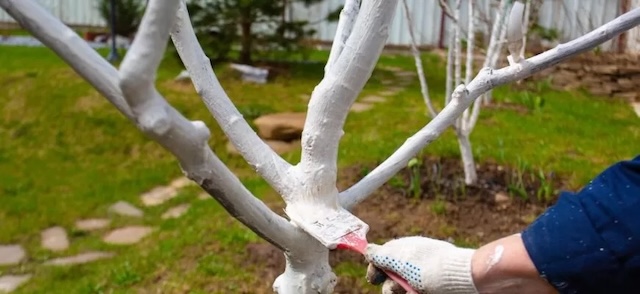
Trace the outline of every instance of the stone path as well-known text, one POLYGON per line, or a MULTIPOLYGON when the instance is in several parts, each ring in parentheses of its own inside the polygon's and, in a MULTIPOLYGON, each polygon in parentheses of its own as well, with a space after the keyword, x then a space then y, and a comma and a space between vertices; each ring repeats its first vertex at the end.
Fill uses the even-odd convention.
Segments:
POLYGON ((640 117, 640 102, 632 102, 631 105, 638 117, 640 117))
POLYGON ((57 226, 58 227, 53 227, 42 231, 41 236, 42 240, 41 242, 41 246, 46 249, 53 251, 62 251, 66 250, 69 246, 69 241, 65 229, 61 227, 57 226))
POLYGON ((385 89, 376 94, 363 97, 353 104, 349 112, 359 113, 367 111, 373 108, 375 104, 387 102, 387 98, 393 97, 405 90, 412 82, 416 80, 416 72, 408 71, 395 67, 382 67, 383 70, 391 71, 394 76, 392 79, 385 79, 381 81, 381 84, 385 86, 385 89))
MULTIPOLYGON (((20 244, 0 244, 0 286, 0 293, 10 293, 29 281, 33 276, 29 273, 22 273, 19 267, 27 258, 27 252, 20 244), (11 267, 17 267, 13 271, 11 267)), ((155 187, 140 195, 140 201, 144 207, 159 206, 180 195, 180 190, 195 183, 185 177, 180 177, 163 186, 155 187)), ((147 226, 133 225, 111 229, 102 235, 102 242, 116 246, 128 246, 139 242, 154 232, 155 228, 147 226)), ((99 251, 88 251, 72 255, 53 258, 42 262, 41 266, 74 266, 111 258, 116 256, 115 252, 99 251)), ((54 226, 40 231, 41 247, 50 251, 63 254, 69 248, 72 243, 65 228, 61 226, 54 226)), ((129 202, 119 200, 108 208, 109 215, 133 218, 144 218, 144 211, 129 202)), ((74 225, 76 231, 91 232, 110 229, 113 221, 109 218, 88 218, 77 220, 74 225)), ((165 220, 178 218, 187 213, 190 207, 190 203, 184 203, 169 208, 162 214, 161 219, 165 220)), ((209 194, 202 193, 193 199, 210 199, 209 194)))
POLYGON ((0 293, 5 292, 5 293, 12 292, 23 284, 27 282, 31 277, 30 273, 25 275, 12 275, 0 276, 0 293))

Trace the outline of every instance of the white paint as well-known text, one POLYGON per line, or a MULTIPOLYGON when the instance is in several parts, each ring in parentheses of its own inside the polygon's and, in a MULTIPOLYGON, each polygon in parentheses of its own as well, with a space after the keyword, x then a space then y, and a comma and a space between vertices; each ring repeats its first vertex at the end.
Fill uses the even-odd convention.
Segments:
POLYGON ((504 246, 502 245, 497 245, 494 250, 494 251, 489 257, 486 263, 487 267, 486 266, 485 272, 487 272, 494 266, 499 263, 503 255, 504 251, 504 246))
POLYGON ((339 36, 345 43, 337 42, 334 57, 335 62, 328 67, 324 78, 312 93, 302 141, 302 157, 299 165, 291 166, 266 146, 249 128, 220 86, 194 35, 184 3, 178 0, 150 0, 136 38, 118 71, 95 52, 76 34, 31 0, 0 0, 0 6, 70 65, 113 104, 142 131, 176 156, 184 173, 222 204, 228 212, 256 233, 285 252, 287 263, 284 273, 274 281, 274 290, 279 293, 331 293, 337 280, 328 263, 328 249, 314 238, 275 213, 248 191, 234 174, 220 161, 207 144, 210 133, 204 122, 188 120, 169 104, 155 88, 156 71, 163 56, 170 31, 199 94, 225 133, 245 158, 285 199, 288 211, 297 213, 302 221, 321 209, 335 210, 339 208, 338 200, 347 208, 359 202, 406 165, 407 161, 450 126, 479 97, 494 87, 521 79, 595 46, 640 23, 640 8, 586 36, 524 61, 520 70, 512 66, 500 70, 484 69, 467 85, 459 85, 452 91, 450 101, 444 109, 382 164, 355 186, 339 195, 336 186, 337 150, 347 112, 369 77, 385 43, 398 0, 372 0, 363 2, 357 17, 352 12, 341 15, 344 29, 339 36))
POLYGON ((623 32, 640 24, 640 7, 620 16, 614 20, 583 36, 542 53, 524 60, 516 66, 511 65, 501 69, 483 68, 478 74, 467 86, 461 85, 456 88, 452 97, 456 96, 460 99, 452 99, 439 114, 420 130, 408 139, 387 159, 361 180, 350 188, 340 193, 340 204, 346 208, 351 208, 362 201, 404 167, 412 157, 434 140, 452 124, 459 115, 483 94, 496 87, 523 79, 543 70, 566 60, 571 57, 592 49, 623 32))

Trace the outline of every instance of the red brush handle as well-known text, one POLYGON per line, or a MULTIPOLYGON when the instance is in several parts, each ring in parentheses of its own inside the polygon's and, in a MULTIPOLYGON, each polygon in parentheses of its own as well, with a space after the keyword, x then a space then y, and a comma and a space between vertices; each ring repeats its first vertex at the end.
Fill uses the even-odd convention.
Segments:
MULTIPOLYGON (((349 234, 343 237, 342 242, 337 245, 337 249, 345 249, 355 251, 363 255, 365 255, 368 242, 365 238, 358 236, 355 234, 349 234)), ((397 283, 410 294, 417 294, 417 291, 414 290, 407 281, 396 273, 385 269, 381 270, 391 279, 397 283)))

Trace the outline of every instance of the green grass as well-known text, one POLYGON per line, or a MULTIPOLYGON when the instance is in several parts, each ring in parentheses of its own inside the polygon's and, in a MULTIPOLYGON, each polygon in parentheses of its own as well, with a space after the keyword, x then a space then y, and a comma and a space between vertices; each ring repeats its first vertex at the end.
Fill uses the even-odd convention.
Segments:
MULTIPOLYGON (((159 184, 164 184, 181 174, 178 164, 168 153, 144 136, 57 57, 45 48, 0 48, 0 163, 0 244, 17 243, 25 245, 29 253, 29 260, 21 266, 0 268, 0 273, 34 273, 34 278, 18 293, 130 293, 138 291, 172 293, 237 293, 256 283, 268 288, 272 281, 260 281, 243 261, 245 245, 260 239, 228 215, 214 200, 194 200, 200 189, 190 187, 169 204, 148 209, 143 220, 117 218, 112 225, 141 224, 154 226, 158 230, 139 244, 123 247, 101 244, 101 233, 71 233, 72 248, 64 254, 47 252, 39 248, 39 231, 57 224, 71 229, 77 219, 87 217, 106 217, 109 205, 121 199, 139 205, 139 194, 159 184), (44 267, 39 264, 49 258, 89 250, 108 250, 118 253, 114 259, 87 265, 65 268, 44 267), (180 219, 161 221, 160 216, 168 206, 193 201, 190 211, 180 219)), ((471 138, 477 162, 492 160, 513 166, 519 159, 534 167, 554 171, 568 177, 573 188, 578 188, 602 169, 615 161, 636 155, 640 132, 637 119, 628 105, 615 100, 592 97, 582 92, 561 92, 543 88, 534 94, 544 97, 545 105, 537 111, 525 114, 514 110, 485 110, 471 138)), ((380 162, 427 122, 418 84, 415 80, 408 90, 367 112, 352 114, 348 117, 339 155, 340 166, 380 162)), ((300 95, 309 95, 322 76, 323 64, 308 64, 296 66, 267 85, 242 84, 231 71, 221 65, 216 70, 222 84, 234 102, 248 118, 276 111, 306 111, 306 102, 300 95)), ((271 203, 279 200, 272 190, 240 159, 226 154, 224 136, 191 87, 178 85, 170 81, 181 70, 178 61, 167 59, 159 72, 158 86, 167 99, 188 118, 202 120, 212 129, 211 146, 257 196, 271 203)), ((434 56, 425 54, 427 73, 432 97, 438 102, 442 101, 444 63, 434 56)), ((456 157, 459 151, 451 131, 425 149, 423 153, 456 157)), ((362 95, 374 94, 384 88, 380 82, 393 74, 377 69, 362 95)), ((382 56, 380 64, 413 70, 413 60, 407 56, 382 56)), ((502 86, 495 93, 496 100, 521 103, 521 91, 502 86)), ((341 275, 356 276, 364 273, 364 267, 345 263, 336 269, 341 275)), ((284 156, 289 162, 298 162, 299 151, 284 156)), ((316 59, 326 58, 326 51, 313 54, 316 59)))

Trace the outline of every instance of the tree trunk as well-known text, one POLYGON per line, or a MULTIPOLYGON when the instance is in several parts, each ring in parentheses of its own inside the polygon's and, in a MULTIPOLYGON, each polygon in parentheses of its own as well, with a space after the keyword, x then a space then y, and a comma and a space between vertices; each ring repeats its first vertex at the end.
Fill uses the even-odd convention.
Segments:
POLYGON ((306 242, 308 246, 303 246, 306 250, 299 252, 285 252, 286 262, 285 271, 273 282, 273 292, 280 294, 297 294, 301 293, 308 294, 314 293, 321 294, 328 294, 333 293, 337 280, 337 276, 333 273, 328 261, 328 257, 329 250, 315 240, 299 240, 303 243, 306 242))
POLYGON ((470 185, 477 183, 477 177, 476 168, 472 151, 472 147, 469 138, 469 136, 464 134, 460 131, 456 131, 457 138, 458 140, 465 177, 465 184, 470 185))
POLYGON ((239 59, 240 62, 244 64, 252 64, 252 60, 251 58, 253 38, 252 33, 252 23, 249 15, 243 15, 241 19, 241 24, 240 22, 241 30, 241 49, 239 59))

